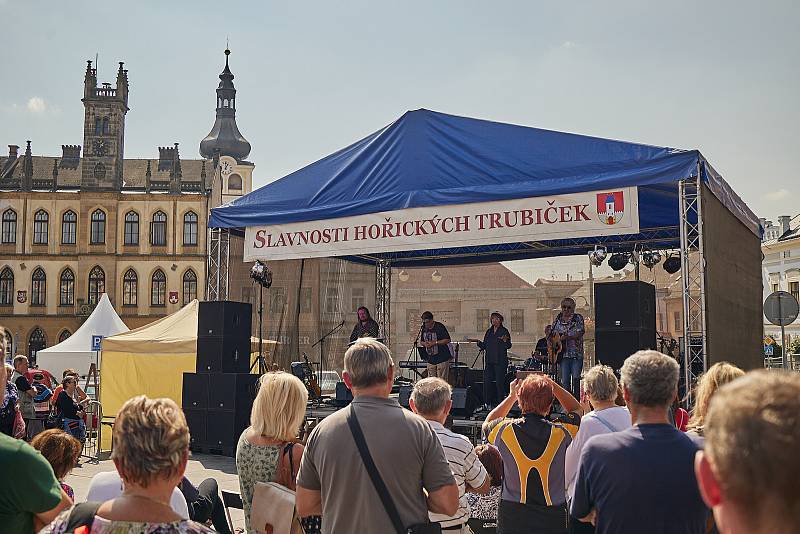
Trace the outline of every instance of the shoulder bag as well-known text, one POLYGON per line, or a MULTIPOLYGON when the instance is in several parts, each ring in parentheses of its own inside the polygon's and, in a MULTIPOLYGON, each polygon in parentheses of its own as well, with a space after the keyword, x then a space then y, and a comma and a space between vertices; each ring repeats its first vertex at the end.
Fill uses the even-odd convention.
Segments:
POLYGON ((437 523, 425 523, 404 527, 396 507, 382 478, 375 465, 367 445, 361 428, 351 404, 347 418, 347 421, 365 467, 386 511, 394 526, 397 534, 441 534, 441 525, 437 523))
POLYGON ((251 528, 259 534, 302 534, 303 530, 295 509, 295 491, 287 487, 291 482, 291 454, 293 444, 289 443, 282 448, 275 476, 276 481, 268 482, 256 482, 254 489, 251 507, 250 522, 251 528))

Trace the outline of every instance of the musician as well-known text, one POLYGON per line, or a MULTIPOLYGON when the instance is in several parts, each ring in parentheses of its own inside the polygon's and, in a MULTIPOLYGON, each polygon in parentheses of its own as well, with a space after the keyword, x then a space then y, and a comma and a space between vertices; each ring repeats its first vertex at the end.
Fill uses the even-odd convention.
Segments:
POLYGON ((580 380, 584 359, 583 339, 585 331, 584 317, 574 311, 576 306, 574 299, 567 297, 561 301, 561 311, 555 319, 552 325, 551 336, 559 333, 563 347, 561 355, 560 374, 562 387, 571 393, 576 399, 580 399, 580 380))
POLYGON ((506 374, 508 367, 508 349, 512 346, 510 333, 503 325, 504 318, 500 312, 496 311, 490 315, 491 325, 485 334, 483 341, 478 342, 479 349, 485 350, 485 378, 488 387, 493 382, 496 390, 498 403, 508 396, 508 386, 506 382, 506 374))
POLYGON ((379 332, 379 326, 377 322, 371 318, 369 310, 365 306, 361 306, 357 310, 358 321, 352 331, 349 341, 353 342, 362 337, 367 337, 378 338, 379 332))
POLYGON ((445 326, 441 322, 434 321, 433 314, 429 311, 425 311, 421 317, 423 322, 420 334, 420 346, 424 349, 426 354, 427 372, 427 377, 439 377, 446 381, 448 380, 450 361, 452 357, 448 345, 450 342, 450 335, 445 326))
POLYGON ((544 329, 544 336, 538 340, 535 348, 530 358, 525 361, 525 368, 531 370, 543 370, 547 367, 548 357, 548 348, 549 344, 548 340, 550 336, 552 328, 552 324, 547 324, 544 329))

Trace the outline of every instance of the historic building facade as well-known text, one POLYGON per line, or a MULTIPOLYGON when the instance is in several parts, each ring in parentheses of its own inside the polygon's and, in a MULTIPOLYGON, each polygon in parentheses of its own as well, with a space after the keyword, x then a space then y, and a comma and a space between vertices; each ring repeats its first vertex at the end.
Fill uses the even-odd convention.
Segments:
POLYGON ((228 143, 229 124, 235 113, 235 91, 227 61, 217 93, 217 124, 222 114, 227 130, 203 140, 202 159, 182 159, 178 143, 160 148, 152 159, 124 159, 125 118, 128 111, 128 73, 120 62, 115 85, 97 82, 97 70, 87 61, 84 86, 83 145, 63 145, 61 156, 35 156, 29 140, 22 154, 17 145, 9 145, 8 155, 0 158, 0 341, 8 353, 34 355, 37 350, 61 342, 79 327, 105 292, 124 322, 133 329, 179 309, 194 298, 204 298, 206 277, 207 219, 210 208, 251 190, 253 165, 244 160, 251 147, 236 130, 247 149, 228 143))

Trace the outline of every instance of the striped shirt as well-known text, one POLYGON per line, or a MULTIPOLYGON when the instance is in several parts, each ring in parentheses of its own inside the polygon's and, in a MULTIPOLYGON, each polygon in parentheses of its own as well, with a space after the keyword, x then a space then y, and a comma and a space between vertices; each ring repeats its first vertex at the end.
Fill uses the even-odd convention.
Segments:
POLYGON ((471 515, 470 508, 466 495, 467 486, 474 488, 480 487, 485 481, 488 475, 484 467, 479 460, 469 439, 462 435, 452 432, 436 421, 428 421, 438 438, 441 444, 458 487, 459 497, 459 507, 455 515, 451 516, 441 514, 429 513, 431 522, 439 522, 442 527, 447 527, 461 525, 467 523, 471 515))

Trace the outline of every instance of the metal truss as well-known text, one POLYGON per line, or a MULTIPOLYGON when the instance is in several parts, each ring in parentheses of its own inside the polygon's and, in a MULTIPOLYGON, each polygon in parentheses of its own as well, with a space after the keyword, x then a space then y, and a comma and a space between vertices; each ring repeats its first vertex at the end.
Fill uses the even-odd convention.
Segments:
POLYGON ((384 343, 388 345, 390 341, 391 313, 391 261, 383 259, 376 262, 375 267, 375 319, 379 326, 379 335, 385 339, 384 343))
POLYGON ((680 204, 680 233, 682 273, 684 332, 684 376, 687 402, 690 407, 693 403, 693 387, 697 379, 707 368, 707 349, 705 275, 705 264, 701 191, 702 193, 702 163, 698 163, 697 176, 679 182, 680 204))
POLYGON ((207 300, 212 301, 217 301, 228 300, 229 288, 230 233, 227 229, 217 228, 212 228, 210 232, 210 238, 208 250, 207 300))

